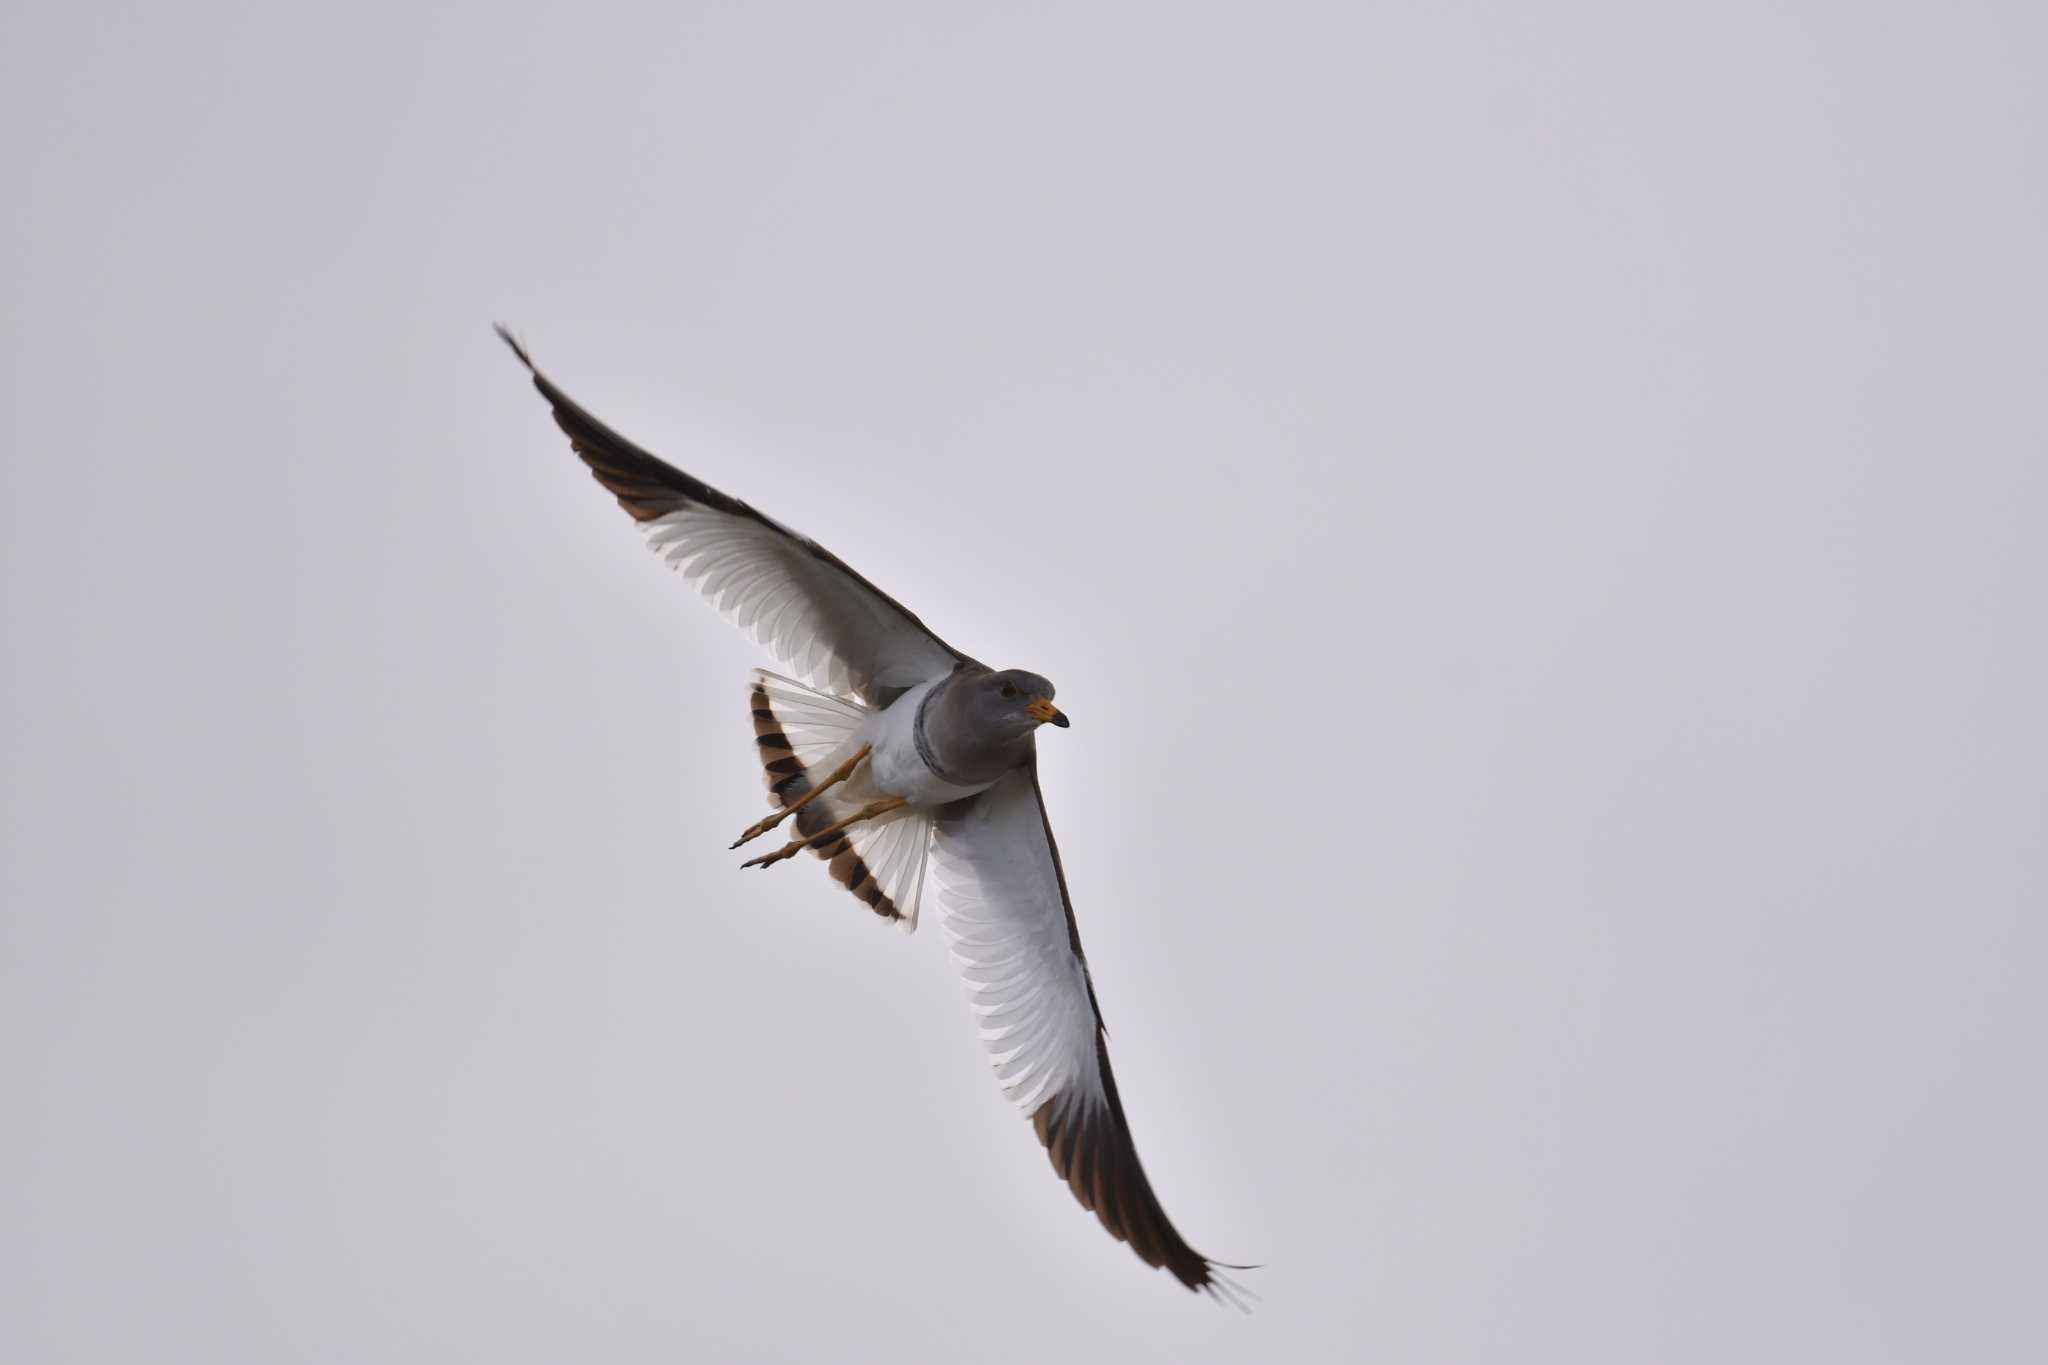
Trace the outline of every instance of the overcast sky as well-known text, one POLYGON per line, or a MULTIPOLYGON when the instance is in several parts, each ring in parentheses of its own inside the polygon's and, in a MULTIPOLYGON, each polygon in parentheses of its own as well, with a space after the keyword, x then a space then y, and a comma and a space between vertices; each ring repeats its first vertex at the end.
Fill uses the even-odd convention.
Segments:
POLYGON ((2048 955, 2048 378, 2048 11, 2033 3, 1142 5, 803 4, 28 4, 0 13, 0 551, 6 646, 0 674, 0 1356, 10 1361, 2037 1361, 2048 1355, 2048 1097, 2041 1082, 2048 955), (576 462, 487 324, 501 317, 585 404, 660 453, 825 543, 971 654, 1050 675, 1074 728, 1044 737, 1042 770, 1139 1150, 1180 1229, 1265 1297, 1244 1319, 1149 1271, 1078 1209, 991 1078, 935 923, 910 939, 881 926, 809 861, 744 874, 726 844, 763 810, 744 693, 759 653, 662 568, 576 462))

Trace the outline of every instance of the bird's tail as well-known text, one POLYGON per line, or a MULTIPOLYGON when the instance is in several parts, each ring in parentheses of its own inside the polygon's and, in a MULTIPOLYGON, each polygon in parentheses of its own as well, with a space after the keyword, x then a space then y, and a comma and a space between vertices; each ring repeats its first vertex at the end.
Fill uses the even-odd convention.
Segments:
MULTIPOLYGON (((859 750, 871 711, 858 703, 817 691, 791 679, 763 670, 753 671, 750 694, 756 746, 773 807, 782 808, 797 801, 859 750)), ((813 846, 836 880, 878 915, 909 931, 915 930, 932 833, 930 815, 913 807, 851 826, 813 846)), ((844 787, 828 791, 796 813, 794 821, 798 835, 816 835, 841 816, 852 792, 866 787, 864 772, 844 787)))

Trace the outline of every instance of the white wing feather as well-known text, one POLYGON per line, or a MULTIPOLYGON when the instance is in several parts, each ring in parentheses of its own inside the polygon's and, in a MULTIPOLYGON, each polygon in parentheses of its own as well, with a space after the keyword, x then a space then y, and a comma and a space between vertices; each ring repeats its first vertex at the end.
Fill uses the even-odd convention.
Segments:
POLYGON ((784 666, 814 688, 842 696, 874 696, 881 691, 906 688, 951 671, 956 657, 871 588, 818 556, 812 543, 769 522, 728 513, 707 505, 693 503, 641 524, 650 547, 733 623, 766 648, 784 666))
POLYGON ((952 952, 1005 1096, 1028 1114, 1053 1095, 1101 1094, 1096 1042, 1097 1020, 1084 964, 1072 949, 1065 902, 1034 783, 1027 769, 1016 769, 980 797, 948 809, 937 822, 929 874, 952 952))

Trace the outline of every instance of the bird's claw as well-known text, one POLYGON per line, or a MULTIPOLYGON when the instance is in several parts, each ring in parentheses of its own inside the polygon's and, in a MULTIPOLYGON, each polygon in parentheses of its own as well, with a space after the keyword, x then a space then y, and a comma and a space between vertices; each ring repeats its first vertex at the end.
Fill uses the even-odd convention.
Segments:
POLYGON ((742 864, 742 868, 758 866, 766 868, 777 862, 793 857, 807 845, 808 840, 795 840, 773 852, 750 859, 742 864))

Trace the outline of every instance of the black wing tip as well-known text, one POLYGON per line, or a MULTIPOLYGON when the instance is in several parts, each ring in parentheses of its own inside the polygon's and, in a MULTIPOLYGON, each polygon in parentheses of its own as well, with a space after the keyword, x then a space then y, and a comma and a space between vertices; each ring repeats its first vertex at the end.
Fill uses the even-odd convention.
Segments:
MULTIPOLYGON (((1255 1292, 1220 1272, 1220 1268, 1227 1263, 1207 1262, 1204 1281, 1189 1288, 1197 1289, 1218 1303, 1231 1307, 1248 1316, 1253 1312, 1251 1304, 1264 1301, 1255 1292)), ((1232 1269, 1244 1270, 1257 1269, 1257 1266, 1228 1266, 1232 1269)))
POLYGON ((538 377, 538 371, 528 352, 516 338, 506 324, 499 322, 493 322, 493 329, 497 336, 504 341, 518 359, 530 373, 538 377))
POLYGON ((1030 1120, 1056 1174, 1064 1180, 1078 1201, 1116 1241, 1125 1242, 1145 1264, 1164 1270, 1184 1288, 1245 1312, 1260 1297, 1222 1272, 1259 1269, 1258 1265, 1223 1262, 1204 1255, 1186 1242, 1161 1207, 1136 1152, 1098 1033, 1098 1047, 1105 1094, 1099 1102, 1056 1095, 1035 1109, 1030 1120))
POLYGON ((1168 1263, 1165 1268, 1190 1291, 1204 1294, 1216 1301, 1249 1313, 1248 1303, 1263 1302, 1258 1294, 1223 1272, 1227 1270, 1248 1271, 1262 1269, 1258 1264, 1239 1264, 1217 1261, 1190 1250, 1198 1266, 1190 1273, 1183 1267, 1168 1263))

